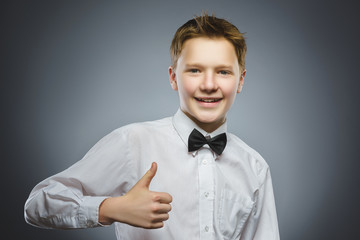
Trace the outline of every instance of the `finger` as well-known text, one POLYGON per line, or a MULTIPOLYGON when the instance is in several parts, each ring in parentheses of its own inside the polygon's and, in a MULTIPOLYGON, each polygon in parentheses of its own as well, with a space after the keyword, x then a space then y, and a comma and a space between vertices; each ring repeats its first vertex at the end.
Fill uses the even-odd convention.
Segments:
POLYGON ((152 180, 156 174, 157 170, 157 165, 154 161, 151 166, 151 167, 138 182, 137 185, 144 187, 149 188, 150 184, 152 180))
POLYGON ((172 196, 170 194, 163 192, 156 192, 156 196, 154 200, 161 203, 165 203, 168 204, 172 202, 172 196))
POLYGON ((157 222, 153 223, 148 227, 144 227, 144 228, 153 229, 161 228, 165 225, 164 224, 161 220, 161 222, 157 222))
POLYGON ((159 214, 156 219, 153 223, 161 222, 165 221, 169 219, 169 214, 165 213, 163 214, 159 214))
POLYGON ((164 204, 163 203, 159 204, 159 205, 155 211, 155 212, 160 214, 163 213, 167 213, 171 211, 172 207, 170 204, 164 204))

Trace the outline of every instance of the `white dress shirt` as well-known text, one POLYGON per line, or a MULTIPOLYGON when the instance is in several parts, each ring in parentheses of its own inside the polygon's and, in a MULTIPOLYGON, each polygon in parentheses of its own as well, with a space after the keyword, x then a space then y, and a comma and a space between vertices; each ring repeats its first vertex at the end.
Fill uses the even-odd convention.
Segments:
POLYGON ((201 129, 180 110, 174 116, 151 122, 135 123, 119 128, 103 138, 78 162, 66 170, 47 179, 35 186, 25 205, 25 219, 30 224, 46 228, 84 228, 101 226, 98 221, 98 209, 102 201, 109 196, 120 196, 128 192, 150 167, 152 162, 157 162, 158 170, 150 186, 150 190, 169 193, 173 197, 172 210, 163 228, 157 229, 143 229, 120 223, 115 223, 117 239, 140 239, 159 240, 182 239, 186 240, 237 239, 275 240, 279 238, 278 226, 272 184, 269 167, 261 156, 233 134, 227 133, 227 144, 223 153, 219 156, 206 145, 194 152, 188 153, 187 144, 189 133, 195 128, 205 135, 215 136, 226 131, 226 123, 210 134, 201 129))

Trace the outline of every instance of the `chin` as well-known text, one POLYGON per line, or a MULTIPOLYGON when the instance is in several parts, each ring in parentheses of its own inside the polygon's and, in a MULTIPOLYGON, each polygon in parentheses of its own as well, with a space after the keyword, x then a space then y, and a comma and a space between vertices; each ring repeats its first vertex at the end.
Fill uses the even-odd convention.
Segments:
POLYGON ((197 121, 198 121, 205 124, 210 124, 220 122, 221 122, 223 121, 221 120, 225 118, 217 115, 215 116, 212 114, 203 114, 199 116, 196 116, 197 121))
POLYGON ((222 111, 214 111, 214 109, 210 110, 212 111, 207 110, 194 108, 195 109, 188 109, 188 111, 184 111, 187 116, 191 118, 194 122, 201 124, 212 124, 216 123, 221 122, 225 119, 225 117, 222 113, 222 111))

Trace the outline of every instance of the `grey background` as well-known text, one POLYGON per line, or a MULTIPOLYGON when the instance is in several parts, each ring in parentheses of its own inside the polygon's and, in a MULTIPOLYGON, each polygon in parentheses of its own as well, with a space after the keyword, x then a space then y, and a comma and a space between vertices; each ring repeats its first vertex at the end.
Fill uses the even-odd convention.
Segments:
POLYGON ((129 123, 156 119, 174 114, 178 107, 177 93, 172 91, 168 82, 167 69, 170 63, 169 47, 172 36, 178 27, 203 9, 230 20, 243 32, 247 32, 248 53, 246 63, 247 73, 244 88, 228 116, 230 130, 262 154, 271 167, 281 235, 282 239, 359 239, 359 161, 359 99, 359 9, 354 1, 295 1, 178 1, 85 1, 10 1, 1 3, 1 171, 1 228, 4 236, 15 239, 115 239, 113 227, 70 231, 36 229, 26 224, 23 218, 23 205, 31 190, 39 181, 66 168, 78 160, 102 137, 114 129, 129 123))

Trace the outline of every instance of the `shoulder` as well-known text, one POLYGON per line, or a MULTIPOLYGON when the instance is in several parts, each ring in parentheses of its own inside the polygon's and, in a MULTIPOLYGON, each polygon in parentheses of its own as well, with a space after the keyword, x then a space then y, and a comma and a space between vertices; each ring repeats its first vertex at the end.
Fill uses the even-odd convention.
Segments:
POLYGON ((107 149, 107 151, 114 150, 114 151, 126 148, 126 147, 147 139, 151 136, 154 135, 158 136, 160 132, 168 132, 167 130, 171 125, 171 117, 167 117, 159 120, 143 122, 133 123, 120 127, 110 132, 99 140, 90 150, 87 155, 95 153, 102 149, 107 149))
POLYGON ((242 161, 246 162, 253 172, 258 177, 260 181, 262 181, 261 179, 265 178, 266 175, 269 170, 269 166, 265 159, 254 149, 247 144, 245 142, 235 135, 231 133, 227 133, 228 139, 228 143, 230 146, 231 150, 231 154, 233 154, 235 158, 236 157, 240 157, 242 161))
POLYGON ((146 136, 149 134, 163 132, 161 131, 166 131, 168 128, 172 126, 171 121, 172 117, 168 117, 157 120, 149 121, 132 123, 121 127, 116 129, 108 135, 112 135, 118 137, 134 137, 139 135, 146 136))

